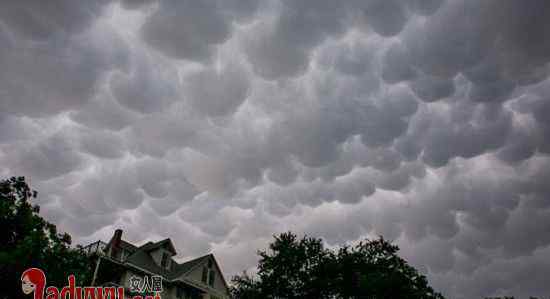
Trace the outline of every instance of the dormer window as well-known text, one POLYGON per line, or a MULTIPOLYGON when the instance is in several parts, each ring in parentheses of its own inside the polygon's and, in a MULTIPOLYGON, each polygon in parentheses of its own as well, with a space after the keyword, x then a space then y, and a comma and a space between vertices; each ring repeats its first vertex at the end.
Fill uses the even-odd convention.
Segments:
POLYGON ((166 268, 168 268, 169 262, 169 258, 170 258, 168 254, 169 253, 164 252, 162 255, 161 263, 161 267, 166 268))
POLYGON ((208 269, 207 267, 203 267, 202 276, 202 282, 206 284, 208 280, 208 269))
POLYGON ((208 284, 212 287, 214 286, 215 274, 214 270, 210 269, 212 270, 209 270, 209 279, 208 284))
POLYGON ((213 264, 212 260, 208 260, 208 265, 203 267, 202 276, 202 282, 211 286, 212 287, 214 286, 215 278, 215 272, 213 269, 213 264))

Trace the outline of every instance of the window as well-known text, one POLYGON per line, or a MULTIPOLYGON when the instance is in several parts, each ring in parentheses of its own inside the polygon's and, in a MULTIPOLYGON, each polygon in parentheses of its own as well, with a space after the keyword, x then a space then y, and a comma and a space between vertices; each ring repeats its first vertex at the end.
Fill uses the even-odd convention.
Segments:
POLYGON ((207 267, 203 267, 202 278, 202 282, 206 284, 208 280, 208 269, 207 267))
POLYGON ((215 274, 214 270, 210 270, 209 273, 209 279, 208 284, 213 287, 214 286, 215 274))
POLYGON ((161 263, 161 267, 166 268, 167 268, 168 262, 168 260, 169 258, 167 253, 163 253, 161 263))
POLYGON ((213 260, 209 258, 207 265, 203 266, 202 275, 202 282, 212 287, 214 286, 215 282, 216 274, 214 269, 213 271, 213 260))
POLYGON ((211 286, 214 286, 215 278, 215 272, 216 271, 212 270, 213 264, 213 260, 211 259, 209 259, 207 264, 208 265, 203 267, 202 276, 202 282, 211 286))
POLYGON ((178 286, 176 290, 177 296, 176 294, 177 298, 184 299, 185 297, 185 293, 183 289, 184 288, 179 287, 178 286))

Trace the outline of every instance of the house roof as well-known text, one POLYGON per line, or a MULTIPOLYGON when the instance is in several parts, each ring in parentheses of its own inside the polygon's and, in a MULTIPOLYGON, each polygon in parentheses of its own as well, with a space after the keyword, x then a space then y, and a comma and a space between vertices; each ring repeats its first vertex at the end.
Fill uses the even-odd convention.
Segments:
MULTIPOLYGON (((122 249, 127 251, 131 253, 133 253, 139 248, 132 244, 121 239, 119 243, 119 247, 122 249)), ((115 236, 113 236, 108 243, 106 243, 105 251, 112 247, 115 240, 115 236)))
POLYGON ((169 238, 156 242, 149 242, 139 248, 140 249, 148 252, 160 247, 165 247, 173 254, 171 255, 176 255, 177 253, 173 244, 169 238))
POLYGON ((163 276, 165 278, 169 278, 170 271, 159 266, 155 262, 147 250, 143 250, 143 246, 138 248, 135 252, 127 257, 126 262, 143 269, 149 272, 163 276))
POLYGON ((133 253, 139 248, 123 240, 121 240, 120 245, 121 248, 130 252, 131 253, 133 253))
POLYGON ((204 256, 190 260, 186 262, 180 264, 176 263, 176 265, 173 270, 171 274, 171 279, 177 278, 178 277, 186 273, 187 273, 197 265, 208 259, 212 254, 209 254, 204 256))
MULTIPOLYGON (((174 283, 178 282, 186 283, 190 283, 189 278, 185 275, 191 272, 191 271, 211 258, 214 262, 222 278, 222 280, 227 290, 228 290, 228 286, 216 260, 212 254, 208 254, 182 263, 178 263, 172 259, 171 267, 167 269, 162 267, 156 263, 151 254, 152 251, 158 248, 165 248, 174 255, 176 255, 176 251, 172 242, 169 238, 156 242, 148 242, 138 247, 121 239, 119 244, 120 248, 129 252, 129 254, 124 261, 118 261, 119 263, 124 264, 139 270, 155 275, 160 275, 166 280, 174 283)), ((107 246, 112 246, 114 237, 113 237, 107 246)))
POLYGON ((156 263, 148 252, 155 248, 159 247, 155 243, 149 242, 138 248, 134 253, 127 257, 126 262, 130 263, 149 272, 155 273, 160 275, 167 279, 172 280, 188 272, 192 269, 197 265, 208 259, 212 254, 210 254, 197 258, 191 260, 180 264, 174 261, 173 261, 170 269, 166 269, 161 267, 156 263))

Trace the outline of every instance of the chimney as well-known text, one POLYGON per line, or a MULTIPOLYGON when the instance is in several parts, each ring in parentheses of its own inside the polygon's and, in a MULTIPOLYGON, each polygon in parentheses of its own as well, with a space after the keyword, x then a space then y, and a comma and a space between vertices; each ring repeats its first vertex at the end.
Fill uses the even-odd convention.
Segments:
POLYGON ((120 229, 116 229, 112 238, 110 242, 110 249, 108 255, 113 258, 115 259, 119 259, 120 249, 121 239, 123 231, 120 229))
POLYGON ((121 248, 120 247, 121 239, 123 231, 122 229, 116 229, 114 233, 113 240, 113 247, 117 249, 121 248))

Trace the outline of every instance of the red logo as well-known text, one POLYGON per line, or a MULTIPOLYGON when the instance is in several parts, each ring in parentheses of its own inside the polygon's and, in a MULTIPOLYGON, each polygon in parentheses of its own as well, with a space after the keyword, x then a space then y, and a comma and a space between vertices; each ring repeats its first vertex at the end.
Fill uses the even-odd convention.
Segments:
MULTIPOLYGON (((60 289, 53 286, 46 287, 46 275, 41 269, 35 268, 29 268, 21 274, 22 292, 27 295, 34 292, 34 299, 68 299, 95 299, 124 299, 124 287, 81 287, 75 285, 75 275, 68 275, 68 285, 60 289)), ((157 293, 153 296, 145 296, 137 295, 132 297, 132 299, 161 299, 160 294, 157 293)))

